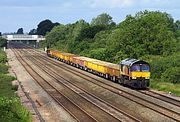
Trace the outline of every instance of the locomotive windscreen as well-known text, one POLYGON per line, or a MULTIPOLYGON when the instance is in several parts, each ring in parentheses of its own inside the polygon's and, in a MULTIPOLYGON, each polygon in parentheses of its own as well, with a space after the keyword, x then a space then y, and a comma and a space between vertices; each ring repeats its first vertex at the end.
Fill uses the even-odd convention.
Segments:
POLYGON ((150 68, 148 64, 135 64, 131 67, 131 71, 142 72, 149 72, 150 70, 150 68))

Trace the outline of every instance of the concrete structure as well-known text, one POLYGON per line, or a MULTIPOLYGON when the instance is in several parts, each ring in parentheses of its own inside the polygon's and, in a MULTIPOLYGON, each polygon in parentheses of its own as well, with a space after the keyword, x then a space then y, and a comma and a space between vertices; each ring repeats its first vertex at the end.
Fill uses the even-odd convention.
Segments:
POLYGON ((3 35, 2 37, 6 39, 8 42, 9 43, 11 41, 23 43, 36 47, 40 46, 39 45, 39 41, 44 40, 46 39, 42 36, 40 35, 34 35, 20 34, 13 34, 11 35, 3 35))

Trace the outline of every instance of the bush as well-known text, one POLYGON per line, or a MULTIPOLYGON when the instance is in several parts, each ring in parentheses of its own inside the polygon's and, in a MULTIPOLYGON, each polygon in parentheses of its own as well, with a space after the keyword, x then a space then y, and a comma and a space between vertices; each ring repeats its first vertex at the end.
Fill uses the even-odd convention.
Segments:
MULTIPOLYGON (((166 77, 168 77, 164 75, 166 74, 167 75, 170 73, 171 75, 174 75, 171 73, 174 72, 175 72, 173 68, 179 68, 180 66, 179 57, 180 59, 179 53, 175 53, 175 54, 165 57, 152 57, 151 60, 153 61, 150 61, 152 76, 152 78, 157 79, 159 79, 163 77, 163 81, 165 78, 166 77), (163 74, 164 76, 162 76, 163 74)), ((173 76, 169 79, 169 82, 171 82, 170 79, 171 81, 173 76)))
POLYGON ((12 76, 7 75, 3 74, 0 74, 0 85, 1 83, 0 88, 0 97, 3 96, 9 97, 14 96, 16 95, 14 93, 15 91, 12 85, 11 81, 12 81, 16 79, 12 76))
POLYGON ((172 67, 168 69, 163 73, 162 72, 161 79, 162 81, 166 81, 169 82, 167 81, 174 83, 180 83, 180 73, 179 75, 180 71, 180 67, 172 67))
POLYGON ((5 52, 0 50, 0 63, 4 63, 7 62, 7 57, 5 53, 5 52))
POLYGON ((1 37, 0 38, 0 47, 5 47, 6 45, 6 39, 5 39, 1 37))
POLYGON ((21 105, 20 100, 19 98, 14 97, 10 98, 4 97, 0 97, 0 121, 3 122, 29 122, 33 121, 31 119, 31 114, 21 105))
POLYGON ((9 67, 7 65, 3 64, 0 63, 0 73, 5 73, 3 74, 8 73, 8 69, 9 67))

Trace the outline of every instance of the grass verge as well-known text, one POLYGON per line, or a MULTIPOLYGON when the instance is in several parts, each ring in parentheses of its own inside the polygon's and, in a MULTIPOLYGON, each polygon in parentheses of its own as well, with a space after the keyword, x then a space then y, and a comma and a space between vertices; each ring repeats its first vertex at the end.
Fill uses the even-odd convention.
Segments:
POLYGON ((151 78, 151 83, 150 88, 160 91, 170 92, 178 96, 180 96, 180 84, 176 84, 172 83, 159 81, 158 83, 158 80, 152 79, 151 78))
POLYGON ((12 87, 12 85, 11 81, 15 80, 15 78, 11 76, 4 74, 0 74, 0 85, 1 83, 0 88, 0 97, 5 97, 3 96, 8 97, 14 97, 15 95, 14 91, 15 92, 13 85, 12 87))
POLYGON ((15 93, 15 91, 18 89, 12 85, 12 81, 16 79, 15 77, 8 75, 7 75, 9 67, 5 65, 7 58, 5 52, 1 51, 1 48, 0 50, 0 122, 30 122, 32 121, 32 117, 30 112, 22 105, 20 100, 18 96, 15 93))

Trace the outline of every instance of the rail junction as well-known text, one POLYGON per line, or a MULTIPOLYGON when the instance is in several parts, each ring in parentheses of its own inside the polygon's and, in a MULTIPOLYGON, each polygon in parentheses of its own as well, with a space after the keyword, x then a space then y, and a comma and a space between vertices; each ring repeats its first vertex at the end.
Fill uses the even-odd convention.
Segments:
POLYGON ((162 121, 173 122, 180 121, 180 101, 164 95, 154 92, 150 90, 134 90, 120 85, 86 72, 63 63, 51 58, 47 57, 45 53, 35 49, 27 47, 22 44, 13 43, 9 45, 11 49, 15 53, 16 57, 26 70, 41 87, 62 107, 77 121, 82 122, 89 122, 93 121, 104 122, 114 121, 112 122, 125 121, 155 121, 162 121))

